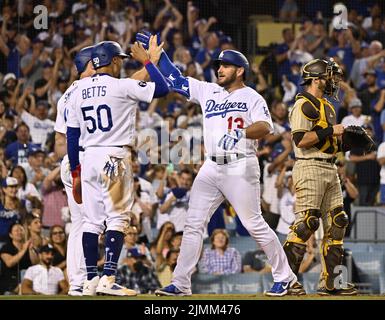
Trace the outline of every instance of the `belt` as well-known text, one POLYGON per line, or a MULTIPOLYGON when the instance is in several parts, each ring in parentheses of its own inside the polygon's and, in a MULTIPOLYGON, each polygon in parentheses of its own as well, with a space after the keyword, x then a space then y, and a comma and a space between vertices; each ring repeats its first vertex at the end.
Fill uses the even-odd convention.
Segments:
POLYGON ((83 147, 79 146, 79 152, 84 152, 85 150, 83 147))
POLYGON ((240 154, 236 153, 238 154, 231 154, 223 156, 210 156, 209 158, 213 161, 220 165, 227 164, 232 162, 246 157, 244 154, 240 154))
POLYGON ((332 158, 296 158, 296 160, 314 160, 324 162, 331 163, 331 164, 335 163, 336 158, 334 157, 332 158))

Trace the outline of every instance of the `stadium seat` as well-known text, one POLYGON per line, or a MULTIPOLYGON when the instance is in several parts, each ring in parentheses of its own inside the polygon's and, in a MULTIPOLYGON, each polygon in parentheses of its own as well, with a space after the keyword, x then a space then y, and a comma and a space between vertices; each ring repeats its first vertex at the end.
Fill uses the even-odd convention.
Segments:
POLYGON ((367 252, 369 249, 369 244, 367 243, 362 243, 348 242, 344 242, 344 248, 347 249, 351 250, 353 253, 356 252, 360 251, 361 252, 367 252))
POLYGON ((353 257, 356 264, 359 270, 360 282, 366 282, 371 284, 371 293, 377 294, 384 290, 384 279, 379 277, 384 275, 385 270, 384 257, 384 253, 379 251, 373 252, 353 252, 353 257))
POLYGON ((243 255, 248 251, 253 251, 257 249, 257 245, 255 240, 251 237, 250 236, 248 237, 231 237, 229 242, 229 246, 235 248, 243 255))
POLYGON ((192 292, 194 293, 205 294, 223 294, 222 285, 221 277, 223 276, 204 274, 199 274, 199 273, 192 276, 192 292))
POLYGON ((263 291, 262 278, 261 274, 254 272, 244 273, 222 276, 222 286, 224 294, 251 294, 262 293, 263 291))
POLYGON ((374 244, 369 244, 369 248, 368 248, 370 252, 377 252, 375 251, 385 252, 385 243, 372 243, 374 244))
POLYGON ((271 289, 273 285, 274 281, 272 276, 271 273, 267 273, 262 275, 262 279, 263 291, 266 291, 271 289))

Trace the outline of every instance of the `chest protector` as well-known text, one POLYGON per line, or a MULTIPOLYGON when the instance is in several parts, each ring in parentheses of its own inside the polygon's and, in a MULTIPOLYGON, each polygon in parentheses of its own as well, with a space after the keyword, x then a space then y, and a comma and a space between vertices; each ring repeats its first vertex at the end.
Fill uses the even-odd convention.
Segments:
MULTIPOLYGON (((300 99, 304 99, 304 102, 301 107, 301 110, 303 114, 308 120, 312 121, 313 125, 311 131, 315 131, 320 129, 324 129, 330 126, 335 125, 337 120, 335 111, 333 106, 325 99, 319 99, 310 94, 306 92, 302 92, 296 96, 296 100, 300 99)), ((337 137, 329 136, 315 144, 313 147, 317 148, 319 151, 328 154, 336 154, 339 150, 339 143, 337 137)))

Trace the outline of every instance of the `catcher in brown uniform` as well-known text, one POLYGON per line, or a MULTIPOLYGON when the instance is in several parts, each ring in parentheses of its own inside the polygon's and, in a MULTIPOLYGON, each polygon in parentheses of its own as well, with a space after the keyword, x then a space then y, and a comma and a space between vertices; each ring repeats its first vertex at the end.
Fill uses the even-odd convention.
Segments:
MULTIPOLYGON (((352 284, 348 284, 343 288, 339 286, 337 277, 340 273, 334 273, 335 267, 342 264, 343 254, 343 239, 348 222, 348 218, 343 209, 343 197, 336 167, 334 163, 335 154, 340 150, 338 137, 343 135, 344 127, 340 124, 336 124, 336 115, 333 105, 322 97, 326 95, 336 97, 338 92, 342 71, 338 64, 331 60, 315 59, 306 64, 302 70, 303 84, 306 88, 305 92, 297 95, 295 104, 289 116, 295 148, 296 162, 293 169, 293 181, 295 185, 296 199, 295 209, 296 219, 284 245, 284 249, 293 272, 297 274, 306 250, 306 242, 309 238, 318 228, 320 224, 319 219, 323 220, 324 236, 321 249, 322 265, 322 273, 320 279, 318 293, 325 295, 355 295, 357 291, 352 284)), ((292 294, 306 294, 301 285, 297 283, 291 291, 292 294)))

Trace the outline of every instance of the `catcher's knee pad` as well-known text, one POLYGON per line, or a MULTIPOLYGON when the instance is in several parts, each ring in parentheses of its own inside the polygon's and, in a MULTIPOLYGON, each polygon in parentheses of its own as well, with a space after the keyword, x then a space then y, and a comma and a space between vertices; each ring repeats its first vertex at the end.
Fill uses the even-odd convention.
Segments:
POLYGON ((331 223, 330 228, 328 234, 328 238, 332 240, 338 241, 342 241, 344 237, 346 229, 349 223, 349 220, 347 215, 344 210, 343 212, 343 207, 338 207, 331 211, 330 210, 330 215, 331 223))
POLYGON ((306 211, 305 210, 305 215, 303 219, 294 224, 292 228, 293 231, 300 240, 304 243, 308 240, 313 233, 317 230, 320 224, 319 219, 321 216, 321 211, 317 209, 310 209, 306 211))
POLYGON ((339 273, 336 267, 342 265, 343 257, 343 248, 342 244, 333 244, 328 241, 324 241, 322 245, 322 270, 321 281, 320 285, 321 287, 325 286, 329 291, 335 289, 335 280, 339 273))
POLYGON ((295 274, 298 274, 299 268, 303 259, 304 255, 306 251, 306 245, 293 242, 286 241, 283 247, 289 263, 290 267, 295 274))

